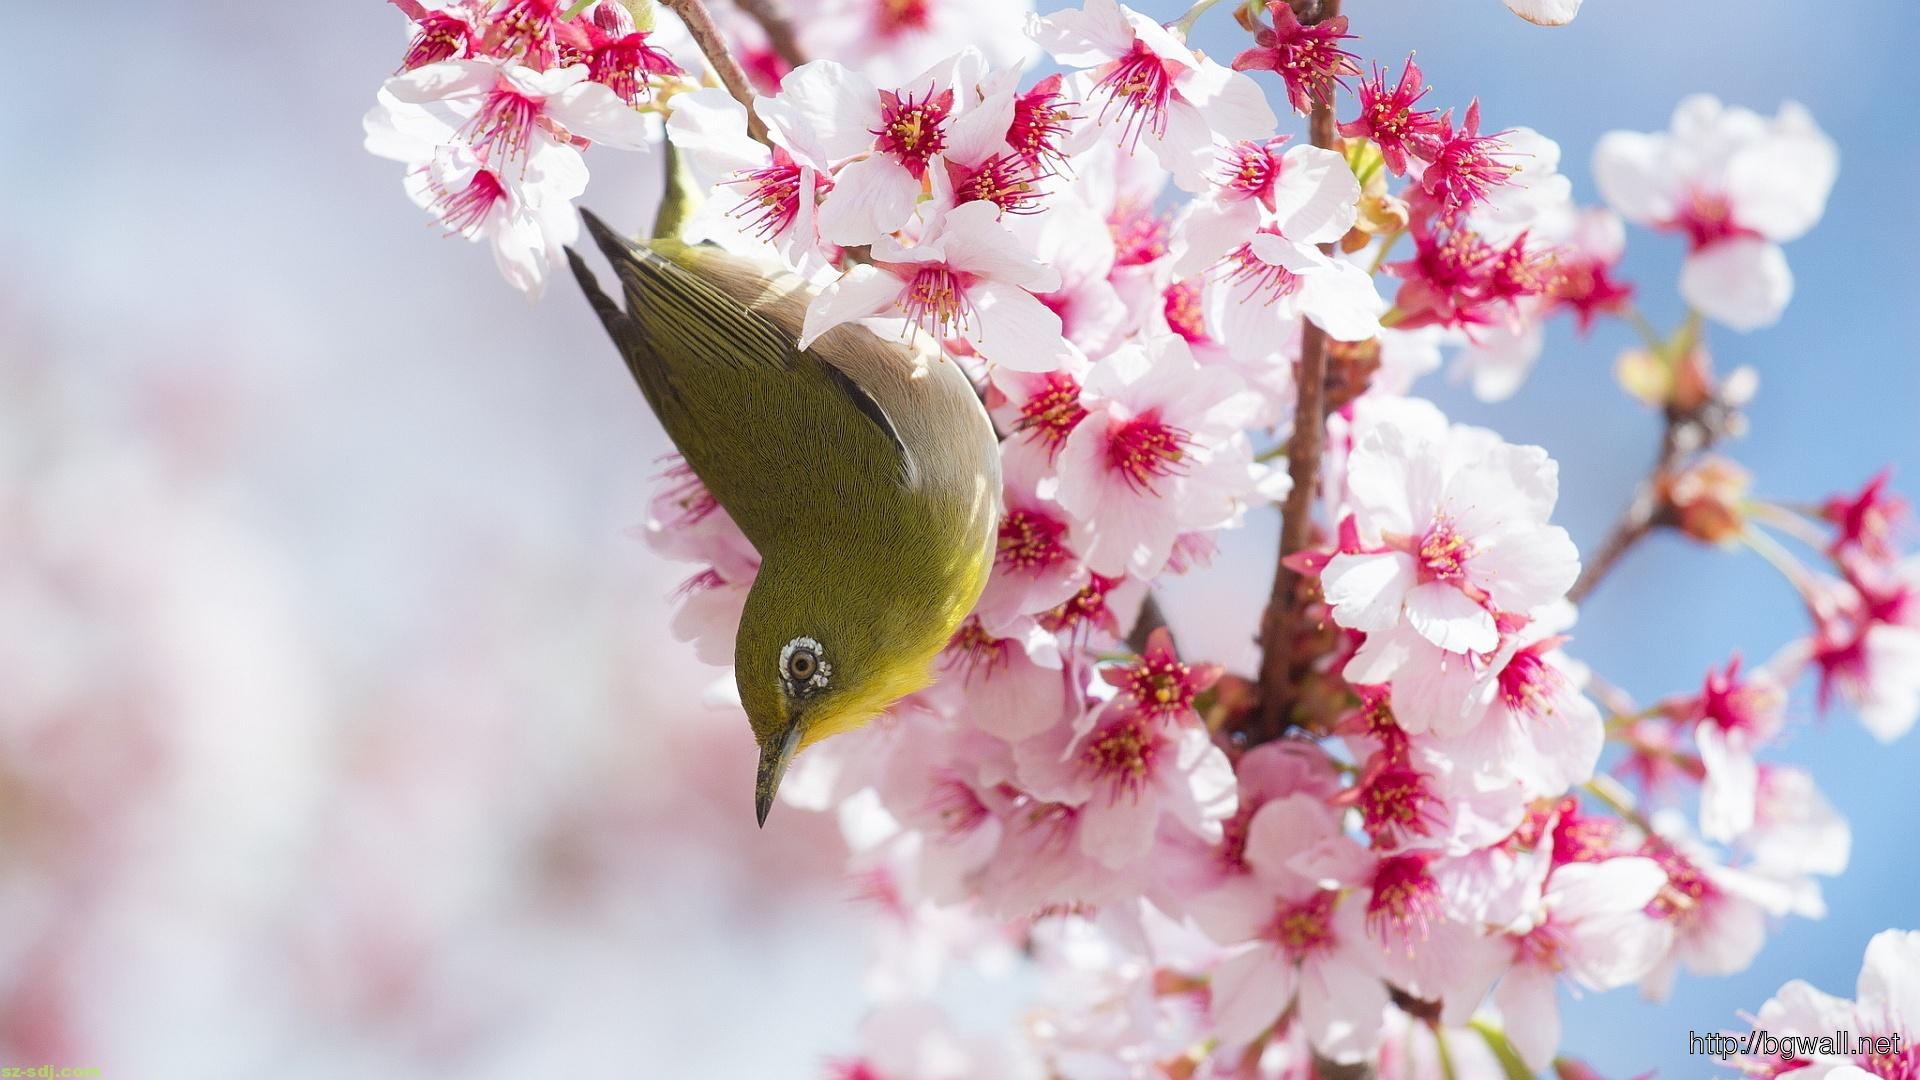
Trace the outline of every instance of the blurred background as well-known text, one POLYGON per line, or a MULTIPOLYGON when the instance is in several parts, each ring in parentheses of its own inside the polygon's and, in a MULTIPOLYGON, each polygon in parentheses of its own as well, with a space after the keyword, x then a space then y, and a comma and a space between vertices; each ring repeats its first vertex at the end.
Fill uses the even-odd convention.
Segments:
MULTIPOLYGON (((445 240, 401 194, 398 167, 361 152, 359 119, 403 47, 403 19, 386 4, 95 3, 17 5, 9 20, 22 43, 0 74, 0 585, 0 1063, 98 1066, 107 1077, 812 1077, 855 1036, 872 914, 845 879, 831 821, 787 811, 763 834, 747 812, 751 746, 734 718, 702 705, 718 678, 665 632, 671 592, 686 573, 635 542, 664 441, 584 307, 566 286, 531 306, 500 281, 484 248, 445 240)), ((1907 322, 1920 286, 1905 198, 1920 161, 1909 117, 1920 23, 1896 0, 1861 0, 1840 12, 1771 0, 1594 0, 1570 29, 1531 28, 1491 0, 1351 0, 1361 56, 1393 64, 1415 47, 1442 104, 1481 97, 1489 129, 1525 124, 1556 138, 1583 200, 1592 145, 1608 128, 1661 129, 1680 96, 1701 89, 1767 113, 1797 98, 1842 148, 1841 176, 1823 224, 1788 249, 1799 291, 1780 326, 1748 336, 1715 331, 1715 360, 1761 372, 1750 438, 1732 448, 1765 495, 1810 501, 1893 465, 1910 494, 1920 490, 1920 371, 1907 322)), ((1919 928, 1914 739, 1883 750, 1846 716, 1818 720, 1800 698, 1788 750, 1854 824, 1854 866, 1828 889, 1829 918, 1786 923, 1745 975, 1682 981, 1664 1005, 1615 992, 1568 1009, 1566 1047, 1612 1075, 1710 1073, 1685 1054, 1687 1032, 1730 1028, 1793 976, 1849 997, 1866 938, 1883 927, 1919 928)), ((1659 539, 1632 555, 1586 607, 1574 648, 1602 674, 1644 699, 1689 689, 1733 651, 1763 659, 1805 626, 1795 597, 1757 562, 1659 539)), ((1658 428, 1611 383, 1624 326, 1581 341, 1557 324, 1539 371, 1512 402, 1487 408, 1436 376, 1425 387, 1451 414, 1548 447, 1563 467, 1559 520, 1591 547, 1650 460, 1658 428)), ((1257 514, 1210 569, 1174 587, 1168 603, 1183 646, 1245 665, 1277 529, 1257 514)), ((1626 267, 1656 323, 1677 319, 1678 239, 1633 232, 1626 267)), ((615 221, 639 221, 651 170, 643 159, 596 153, 588 204, 615 221)), ((1240 47, 1224 17, 1203 22, 1198 43, 1221 56, 1240 47)))

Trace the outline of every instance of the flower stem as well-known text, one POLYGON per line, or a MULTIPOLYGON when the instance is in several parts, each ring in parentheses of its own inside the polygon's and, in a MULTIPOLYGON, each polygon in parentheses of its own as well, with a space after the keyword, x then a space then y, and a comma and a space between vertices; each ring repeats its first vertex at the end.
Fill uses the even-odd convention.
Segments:
POLYGON ((1501 1028, 1488 1020, 1476 1018, 1470 1022, 1471 1028, 1481 1036, 1497 1060, 1507 1080, 1534 1080, 1534 1074, 1525 1064, 1501 1028))
POLYGON ((1381 238, 1378 249, 1368 268, 1369 277, 1378 273, 1389 253, 1406 231, 1403 227, 1394 231, 1381 238))
POLYGON ((1184 39, 1198 19, 1208 10, 1217 4, 1220 0, 1198 0, 1191 8, 1170 26, 1184 39))
POLYGON ((754 112, 754 91, 744 71, 729 50, 722 34, 702 0, 661 0, 665 6, 679 16, 724 87, 747 110, 748 134, 762 143, 767 143, 765 127, 754 112))
POLYGON ((561 21, 569 22, 580 15, 595 0, 576 0, 561 15, 561 21))
POLYGON ((1584 785, 1585 790, 1622 818, 1636 826, 1650 837, 1658 835, 1650 822, 1637 808, 1630 792, 1611 775, 1600 773, 1584 785))
MULTIPOLYGON (((1280 541, 1272 590, 1260 629, 1263 652, 1259 676, 1260 702, 1260 737, 1268 740, 1279 737, 1286 727, 1295 689, 1295 646, 1304 629, 1300 576, 1286 565, 1285 558, 1307 547, 1312 535, 1312 513, 1326 431, 1326 396, 1328 340, 1324 331, 1309 320, 1305 322, 1296 380, 1297 398, 1288 456, 1292 487, 1283 506, 1280 541)), ((1310 120, 1311 141, 1317 147, 1333 149, 1337 138, 1331 95, 1313 104, 1310 120)), ((1339 14, 1340 0, 1324 0, 1312 21, 1317 22, 1339 14)), ((1330 244, 1321 246, 1329 255, 1333 252, 1330 244)))

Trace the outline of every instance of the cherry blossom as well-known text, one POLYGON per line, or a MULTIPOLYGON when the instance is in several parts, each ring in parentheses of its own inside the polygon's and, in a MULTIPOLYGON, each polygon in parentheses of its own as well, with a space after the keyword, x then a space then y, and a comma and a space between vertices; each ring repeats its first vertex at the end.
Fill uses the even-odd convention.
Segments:
POLYGON ((1707 94, 1684 99, 1675 110, 1669 133, 1612 132, 1602 139, 1594 159, 1595 176, 1605 200, 1628 221, 1685 235, 1690 249, 1679 283, 1682 295, 1703 313, 1737 330, 1752 330, 1775 323, 1792 294, 1793 280, 1780 244, 1800 237, 1819 221, 1837 173, 1838 152, 1802 107, 1789 101, 1770 121, 1743 107, 1727 107, 1707 94))
POLYGON ((809 307, 800 342, 803 349, 833 327, 852 320, 892 312, 937 339, 963 338, 985 358, 1009 367, 1043 371, 1063 363, 1070 355, 1058 317, 1033 296, 1058 287, 1058 273, 1021 252, 1008 231, 996 221, 997 208, 989 202, 972 202, 945 216, 937 234, 910 249, 884 237, 873 246, 873 264, 856 267, 822 290, 809 307))
POLYGON ((1184 189, 1201 191, 1215 136, 1230 140, 1264 138, 1271 134, 1277 119, 1251 79, 1200 56, 1161 24, 1112 0, 1087 0, 1081 11, 1066 10, 1035 20, 1030 29, 1035 38, 1060 64, 1089 69, 1089 101, 1098 106, 1097 123, 1118 127, 1127 143, 1145 145, 1184 189))
POLYGON ((1233 373, 1219 368, 1199 368, 1183 340, 1171 337, 1121 348, 1098 364, 1088 377, 1081 403, 1087 411, 1061 446, 1055 477, 1041 485, 1042 494, 1055 499, 1073 518, 1072 544, 1095 572, 1151 578, 1166 566, 1180 533, 1216 527, 1237 517, 1257 478, 1246 442, 1235 434, 1254 404, 1233 373))
POLYGON ((1448 652, 1490 652, 1498 645, 1497 614, 1522 615, 1560 598, 1578 573, 1577 553, 1564 530, 1546 523, 1557 495, 1557 468, 1539 447, 1514 447, 1479 429, 1455 427, 1446 432, 1418 431, 1387 421, 1372 429, 1349 458, 1347 478, 1363 548, 1334 555, 1322 578, 1335 622, 1353 629, 1379 633, 1404 625, 1448 652))

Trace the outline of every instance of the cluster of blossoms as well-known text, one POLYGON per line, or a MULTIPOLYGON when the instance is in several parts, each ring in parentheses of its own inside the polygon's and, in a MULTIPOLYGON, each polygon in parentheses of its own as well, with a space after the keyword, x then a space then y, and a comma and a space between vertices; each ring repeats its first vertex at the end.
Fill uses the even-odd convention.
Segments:
MULTIPOLYGON (((1698 317, 1621 364, 1628 387, 1666 411, 1670 446, 1637 523, 1764 552, 1805 595, 1816 629, 1764 666, 1716 665, 1699 691, 1637 709, 1568 654, 1582 559, 1553 516, 1559 471, 1545 450, 1452 422, 1409 390, 1449 354, 1483 399, 1513 394, 1541 351, 1545 323, 1565 313, 1581 327, 1630 314, 1633 289, 1618 277, 1626 219, 1690 237, 1681 292, 1700 314, 1739 330, 1777 318, 1789 280, 1777 245, 1816 223, 1835 172, 1832 146, 1793 105, 1771 123, 1700 97, 1683 104, 1671 135, 1608 135, 1597 161, 1608 209, 1576 206, 1554 142, 1526 128, 1484 130, 1479 103, 1437 108, 1415 63, 1363 74, 1344 17, 1305 24, 1286 2, 1239 13, 1253 42, 1227 66, 1194 51, 1184 36, 1203 8, 1171 26, 1108 0, 1026 21, 1025 33, 1060 69, 1028 76, 1006 20, 960 19, 928 0, 883 5, 959 51, 931 58, 800 17, 807 49, 862 63, 769 54, 784 25, 742 18, 731 46, 760 85, 751 102, 694 81, 691 42, 660 51, 652 10, 523 1, 418 11, 415 45, 368 120, 370 148, 408 162, 408 192, 456 230, 491 237, 511 281, 532 291, 572 232, 583 141, 637 149, 669 141, 701 196, 683 234, 781 263, 818 285, 800 344, 848 321, 935 338, 975 376, 1001 436, 1005 513, 987 592, 939 661, 942 677, 871 724, 804 753, 781 792, 788 804, 837 814, 864 891, 886 914, 882 1005, 837 1077, 1295 1076, 1317 1061, 1371 1064, 1384 1077, 1548 1068, 1559 1045, 1556 985, 1664 994, 1679 970, 1721 975, 1749 965, 1774 918, 1823 913, 1817 878, 1845 868, 1848 830, 1801 770, 1761 759, 1783 729, 1788 688, 1810 667, 1883 738, 1904 732, 1920 709, 1920 577, 1891 542, 1900 507, 1879 482, 1809 513, 1747 499, 1743 472, 1704 451, 1737 428, 1751 373, 1713 379, 1698 317), (1185 657, 1150 603, 1154 587, 1209 560, 1219 531, 1299 493, 1319 530, 1286 564, 1304 580, 1285 733, 1262 727, 1255 674, 1185 657), (1022 1039, 980 1041, 951 1033, 928 1004, 944 966, 1012 942, 1036 958, 1042 990, 1022 1039), (1311 341, 1326 352, 1325 468, 1303 494, 1275 464, 1302 399, 1295 372, 1311 341), (1260 79, 1299 114, 1335 112, 1337 137, 1284 131, 1260 79), (1762 526, 1817 545, 1839 576, 1806 570, 1762 526)), ((723 664, 758 558, 697 478, 671 468, 648 533, 662 552, 699 562, 674 626, 723 664)), ((1563 21, 1577 5, 1511 2, 1536 22, 1563 21)))

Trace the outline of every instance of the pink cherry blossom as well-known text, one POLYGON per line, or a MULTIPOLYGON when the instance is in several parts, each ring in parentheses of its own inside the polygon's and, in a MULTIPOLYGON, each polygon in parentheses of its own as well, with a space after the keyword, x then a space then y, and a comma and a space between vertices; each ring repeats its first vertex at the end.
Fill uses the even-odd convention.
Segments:
POLYGON ((1265 5, 1274 25, 1260 27, 1255 34, 1255 46, 1237 55, 1232 66, 1236 71, 1269 70, 1279 74, 1285 81, 1289 101, 1295 111, 1305 116, 1315 102, 1330 101, 1336 85, 1345 86, 1344 77, 1360 73, 1353 54, 1340 47, 1339 42, 1354 39, 1347 31, 1350 20, 1340 14, 1305 27, 1289 4, 1275 0, 1265 5))
POLYGON ((1645 911, 1665 886, 1668 877, 1653 859, 1621 856, 1595 863, 1561 865, 1550 874, 1534 925, 1513 937, 1514 965, 1501 979, 1495 995, 1510 1039, 1530 1069, 1545 1069, 1558 1045, 1561 1029, 1555 984, 1559 977, 1588 990, 1604 990, 1634 982, 1652 969, 1668 949, 1672 931, 1645 911))
POLYGON ((1389 631, 1404 624, 1441 649, 1458 653, 1493 651, 1498 642, 1497 614, 1522 615, 1560 598, 1578 574, 1578 556, 1564 530, 1546 523, 1557 496, 1557 467, 1541 448, 1512 446, 1479 429, 1456 427, 1447 432, 1417 431, 1386 421, 1370 431, 1348 460, 1347 484, 1365 549, 1336 555, 1323 572, 1324 589, 1336 623, 1367 632, 1389 631))
POLYGON ((1235 434, 1254 404, 1233 373, 1220 368, 1199 368, 1183 339, 1167 336, 1144 345, 1127 345, 1099 363, 1090 373, 1080 403, 1087 411, 1060 448, 1056 476, 1041 485, 1041 492, 1057 501, 1073 518, 1072 544, 1096 573, 1151 578, 1168 564, 1177 538, 1186 531, 1218 527, 1236 517, 1257 479, 1246 442, 1235 434))
POLYGON ((1229 140, 1266 138, 1274 128, 1276 118, 1252 80, 1199 55, 1160 23, 1113 0, 1087 0, 1081 11, 1065 10, 1034 21, 1030 33, 1062 65, 1088 69, 1092 84, 1088 100, 1097 106, 1096 123, 1118 127, 1128 144, 1144 144, 1184 189, 1201 191, 1215 136, 1229 140))
POLYGON ((1058 286, 1058 274, 1024 253, 997 219, 997 208, 990 202, 973 202, 947 213, 936 235, 909 249, 885 237, 873 246, 873 263, 855 267, 821 291, 808 308, 800 343, 803 349, 832 327, 864 317, 895 313, 936 339, 963 338, 985 358, 1006 367, 1042 371, 1059 366, 1071 356, 1058 317, 1033 296, 1058 286))

